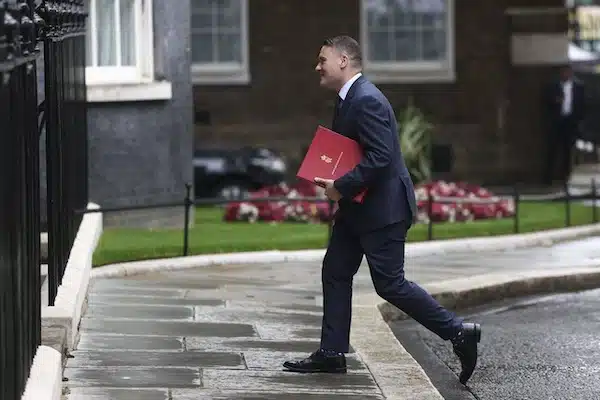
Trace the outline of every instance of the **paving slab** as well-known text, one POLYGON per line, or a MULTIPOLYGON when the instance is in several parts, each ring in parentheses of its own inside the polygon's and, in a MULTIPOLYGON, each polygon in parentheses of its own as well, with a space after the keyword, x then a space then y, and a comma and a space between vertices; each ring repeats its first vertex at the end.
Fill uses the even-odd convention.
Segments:
POLYGON ((283 325, 291 325, 311 327, 321 327, 322 316, 317 314, 311 314, 307 312, 291 312, 282 310, 280 311, 267 308, 261 309, 235 308, 237 309, 213 309, 206 307, 196 307, 195 320, 200 321, 212 322, 216 321, 223 322, 230 322, 253 323, 257 321, 261 321, 261 323, 279 323, 283 325))
POLYGON ((149 368, 115 367, 109 368, 66 368, 64 372, 64 377, 68 379, 67 383, 69 388, 76 387, 104 387, 115 388, 122 387, 145 388, 193 388, 202 386, 202 372, 200 368, 182 368, 178 367, 168 368, 161 367, 149 368))
POLYGON ((194 306, 210 306, 214 307, 219 306, 226 306, 226 301, 218 299, 193 299, 173 297, 140 296, 132 295, 106 294, 101 292, 91 294, 88 298, 88 304, 108 304, 131 305, 139 304, 154 305, 171 305, 194 306))
MULTIPOLYGON (((288 352, 280 351, 249 350, 243 352, 244 360, 248 369, 279 371, 281 370, 282 360, 301 359, 306 357, 306 352, 301 352, 295 348, 293 352, 289 351, 288 352)), ((353 371, 357 371, 368 372, 365 364, 364 364, 356 353, 346 354, 347 366, 353 371)))
POLYGON ((245 371, 225 370, 203 369, 204 387, 208 388, 230 390, 260 390, 267 387, 273 391, 305 391, 328 393, 344 393, 379 394, 379 390, 373 378, 369 373, 359 372, 351 372, 347 374, 299 374, 283 371, 267 371, 251 370, 245 371))
MULTIPOLYGON (((112 334, 102 334, 82 332, 77 346, 78 350, 142 350, 163 351, 184 350, 184 338, 180 337, 128 335, 112 334)), ((86 320, 81 323, 86 326, 86 320)))
POLYGON ((195 310, 194 306, 156 305, 148 305, 136 304, 134 305, 96 304, 86 313, 85 318, 120 318, 149 320, 194 320, 195 316, 195 310))
POLYGON ((308 340, 266 340, 249 338, 243 339, 236 339, 232 340, 224 338, 212 337, 207 338, 191 337, 185 337, 185 348, 189 351, 199 350, 204 351, 267 351, 288 352, 299 351, 297 352, 311 353, 319 347, 320 341, 316 338, 308 340))
POLYGON ((241 369, 247 368, 241 353, 227 352, 218 352, 198 351, 194 352, 184 351, 159 352, 151 351, 133 351, 113 350, 109 351, 89 350, 78 350, 71 353, 73 357, 69 364, 69 368, 131 367, 146 367, 167 366, 188 367, 192 368, 199 367, 241 369))
POLYGON ((309 391, 297 391, 295 392, 283 391, 276 393, 271 392, 247 391, 215 391, 208 389, 188 390, 190 389, 176 389, 172 391, 172 400, 384 400, 383 396, 370 394, 334 393, 312 393, 309 391))
MULTIPOLYGON (((270 308, 268 309, 276 310, 305 311, 315 313, 318 315, 322 315, 322 305, 318 304, 307 304, 288 302, 251 301, 234 300, 225 300, 225 306, 229 308, 261 309, 270 308)), ((205 304, 198 304, 199 306, 205 304)))
POLYGON ((117 333, 125 335, 170 336, 199 336, 222 337, 252 337, 258 335, 252 325, 248 324, 224 323, 195 322, 163 321, 131 319, 105 319, 89 318, 85 317, 81 325, 81 332, 113 333, 117 333))
POLYGON ((144 288, 140 287, 124 287, 117 284, 113 285, 107 285, 103 287, 96 282, 91 289, 89 296, 92 297, 97 293, 101 293, 104 295, 144 296, 160 298, 160 297, 175 298, 183 298, 187 290, 185 289, 178 290, 174 289, 158 288, 148 287, 144 288))
POLYGON ((71 400, 103 400, 112 399, 141 400, 169 400, 169 389, 145 389, 141 388, 123 389, 108 388, 88 387, 75 387, 70 390, 68 397, 71 400))
POLYGON ((320 338, 321 332, 321 327, 308 327, 302 326, 286 325, 279 323, 271 324, 263 322, 259 324, 255 324, 255 327, 260 337, 260 338, 270 340, 284 340, 307 339, 315 339, 320 338))

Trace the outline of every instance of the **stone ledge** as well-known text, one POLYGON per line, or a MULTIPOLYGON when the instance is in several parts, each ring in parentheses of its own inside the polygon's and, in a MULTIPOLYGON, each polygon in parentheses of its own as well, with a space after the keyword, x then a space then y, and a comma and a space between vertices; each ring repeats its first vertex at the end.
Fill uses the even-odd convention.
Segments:
POLYGON ((41 331, 42 345, 49 347, 59 352, 62 356, 63 365, 66 360, 67 348, 67 331, 65 327, 61 325, 53 325, 51 326, 43 326, 41 331))
POLYGON ((23 394, 20 400, 60 400, 62 393, 62 357, 60 353, 54 349, 43 345, 38 347, 33 362, 29 377, 23 394))
MULTIPOLYGON (((101 212, 85 214, 80 225, 69 256, 62 282, 58 289, 54 306, 42 307, 42 345, 38 348, 22 400, 59 400, 62 392, 62 373, 68 352, 74 348, 82 315, 85 310, 92 265, 92 256, 96 248, 103 229, 101 212)), ((88 209, 99 209, 98 205, 89 202, 88 209)))
MULTIPOLYGON (((58 288, 54 306, 42 307, 42 325, 47 327, 56 325, 65 327, 67 331, 67 350, 73 349, 81 317, 84 310, 90 279, 92 264, 92 257, 100 238, 103 228, 102 213, 86 213, 83 218, 73 244, 61 284, 58 288)), ((99 209, 98 205, 90 203, 87 209, 99 209)))

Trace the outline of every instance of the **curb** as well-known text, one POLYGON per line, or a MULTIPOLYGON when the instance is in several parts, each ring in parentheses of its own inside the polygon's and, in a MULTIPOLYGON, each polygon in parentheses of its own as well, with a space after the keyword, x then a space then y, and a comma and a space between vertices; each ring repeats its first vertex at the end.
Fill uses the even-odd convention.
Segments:
MULTIPOLYGON (((96 248, 103 230, 102 213, 88 213, 83 216, 68 258, 61 284, 58 288, 54 305, 41 307, 42 342, 47 344, 38 347, 21 400, 60 400, 62 394, 63 356, 74 347, 89 288, 93 253, 96 248), (48 332, 60 332, 53 335, 48 332)), ((88 203, 87 209, 99 209, 98 204, 88 203)), ((45 268, 41 266, 42 273, 45 268)))
MULTIPOLYGON (((81 317, 83 312, 89 286, 92 267, 92 257, 103 231, 103 224, 102 213, 87 213, 83 217, 68 258, 61 284, 58 288, 54 305, 43 307, 41 311, 43 328, 56 325, 65 327, 67 334, 67 351, 73 349, 81 317)), ((100 209, 99 204, 89 203, 87 209, 100 209)))
POLYGON ((420 364, 407 352, 397 339, 377 308, 371 305, 353 304, 352 325, 350 340, 351 345, 367 367, 373 378, 387 400, 404 400, 408 399, 431 400, 443 400, 443 398, 424 371, 420 364))
MULTIPOLYGON (((495 302, 500 300, 537 295, 571 292, 600 288, 600 260, 591 260, 576 267, 566 267, 568 271, 558 268, 550 270, 539 270, 517 273, 513 273, 509 276, 504 273, 492 273, 422 285, 441 305, 453 311, 458 311, 495 302)), ((389 303, 379 301, 375 304, 371 301, 372 305, 376 305, 385 321, 408 319, 407 315, 389 303)))
MULTIPOLYGON (((325 253, 325 249, 312 249, 310 250, 286 251, 278 250, 216 254, 127 262, 107 265, 94 268, 91 274, 91 279, 121 277, 153 272, 173 270, 181 270, 207 266, 230 264, 305 262, 321 262, 325 253)), ((487 237, 441 240, 413 243, 406 244, 406 258, 414 257, 463 252, 505 251, 515 249, 539 246, 548 246, 557 242, 573 240, 593 235, 600 234, 600 223, 590 225, 522 234, 487 237)))
POLYGON ((23 394, 20 400, 60 400, 62 393, 62 355, 56 350, 50 347, 42 345, 38 347, 30 370, 30 374, 23 394))

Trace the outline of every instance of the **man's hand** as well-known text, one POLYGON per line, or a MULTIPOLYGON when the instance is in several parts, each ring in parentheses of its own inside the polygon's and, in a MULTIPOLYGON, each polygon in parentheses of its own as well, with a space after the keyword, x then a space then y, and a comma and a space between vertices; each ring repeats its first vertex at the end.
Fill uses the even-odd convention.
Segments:
POLYGON ((339 201, 342 197, 338 190, 334 187, 334 180, 321 178, 317 176, 314 180, 316 184, 324 188, 325 188, 325 193, 328 198, 333 201, 339 201))

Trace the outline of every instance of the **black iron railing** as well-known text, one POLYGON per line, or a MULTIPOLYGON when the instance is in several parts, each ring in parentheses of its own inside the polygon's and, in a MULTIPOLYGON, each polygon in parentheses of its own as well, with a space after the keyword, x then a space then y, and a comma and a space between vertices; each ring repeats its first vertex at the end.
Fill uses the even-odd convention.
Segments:
POLYGON ((85 26, 86 16, 83 0, 64 0, 62 1, 45 1, 40 8, 40 14, 46 22, 44 45, 44 59, 45 97, 44 118, 46 131, 48 236, 48 281, 49 305, 54 305, 54 300, 68 261, 69 254, 81 220, 81 215, 73 213, 76 208, 81 208, 87 206, 88 190, 86 89, 85 85, 85 26))
POLYGON ((0 399, 18 399, 25 385, 36 349, 40 343, 41 328, 40 269, 40 209, 39 139, 37 125, 37 83, 36 64, 40 55, 38 44, 40 21, 32 9, 33 1, 0 1, 0 172, 2 176, 0 183, 0 399))
MULTIPOLYGON (((485 205, 497 204, 502 200, 512 201, 514 209, 510 214, 513 222, 511 227, 506 233, 518 234, 523 232, 521 205, 525 203, 562 203, 565 211, 565 220, 561 227, 570 227, 574 225, 573 221, 572 208, 573 203, 590 202, 590 209, 591 215, 585 223, 594 224, 600 222, 598 212, 600 197, 596 180, 592 177, 589 189, 575 193, 570 189, 567 182, 564 183, 562 191, 554 194, 540 195, 522 194, 517 184, 513 188, 513 193, 489 198, 464 198, 436 196, 429 194, 425 201, 425 210, 427 231, 426 240, 435 240, 435 226, 446 222, 443 218, 436 222, 436 216, 432 208, 434 204, 450 204, 465 203, 485 205)), ((74 211, 78 214, 83 215, 87 213, 100 213, 107 214, 120 212, 179 207, 183 207, 184 219, 182 230, 182 256, 190 256, 190 217, 192 207, 223 206, 230 202, 243 201, 243 199, 231 200, 220 198, 207 198, 193 199, 191 195, 191 185, 187 184, 186 189, 186 195, 182 200, 142 205, 103 207, 88 210, 83 207, 74 211)), ((306 202, 313 204, 328 203, 330 215, 334 212, 334 203, 320 197, 297 197, 276 196, 272 197, 259 197, 246 200, 251 203, 306 202)), ((332 232, 333 220, 328 220, 328 233, 324 240, 324 246, 328 243, 332 232)), ((122 261, 136 261, 135 259, 119 260, 122 261)))
POLYGON ((44 1, 24 0, 0 0, 0 172, 2 176, 0 183, 0 399, 15 400, 20 398, 24 390, 35 353, 41 341, 40 218, 40 132, 46 128, 49 231, 49 304, 53 304, 81 218, 74 210, 87 204, 87 135, 85 84, 85 14, 83 0, 44 1), (44 102, 39 105, 37 66, 44 56, 44 102), (44 114, 40 123, 39 114, 44 114))

